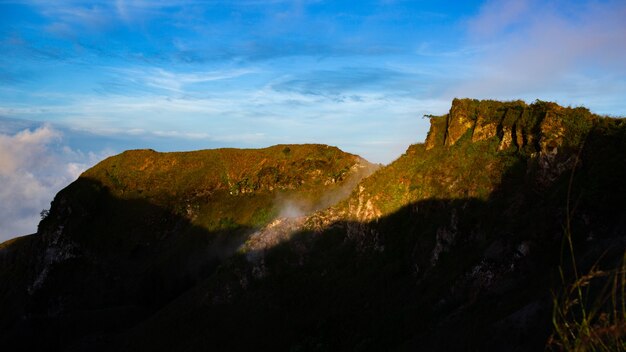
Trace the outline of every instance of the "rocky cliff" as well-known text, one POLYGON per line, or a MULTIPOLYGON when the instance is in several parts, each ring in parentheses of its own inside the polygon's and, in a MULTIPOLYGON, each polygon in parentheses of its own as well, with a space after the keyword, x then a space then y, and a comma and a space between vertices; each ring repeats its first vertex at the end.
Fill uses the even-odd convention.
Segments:
MULTIPOLYGON (((357 192, 346 202, 347 216, 358 221, 368 221, 393 212, 410 203, 426 199, 439 198, 459 199, 466 198, 488 199, 497 188, 515 163, 524 163, 532 188, 539 189, 550 186, 559 177, 573 169, 585 139, 603 119, 584 108, 565 108, 552 103, 538 101, 529 105, 522 101, 502 102, 487 100, 455 99, 448 114, 441 116, 430 116, 431 126, 424 144, 417 144, 409 147, 406 153, 390 165, 362 183, 357 192)), ((604 119, 603 124, 610 120, 604 119)))
POLYGON ((254 152, 226 150, 178 155, 139 150, 106 160, 57 196, 48 218, 41 222, 39 233, 0 247, 0 291, 2 295, 2 340, 13 343, 36 335, 43 348, 77 350, 233 350, 510 350, 527 351, 564 346, 552 326, 553 314, 579 273, 603 271, 598 282, 589 275, 587 304, 607 313, 601 292, 612 269, 618 267, 626 248, 626 183, 626 125, 623 120, 595 115, 584 108, 565 108, 549 102, 504 102, 455 99, 448 114, 432 118, 426 143, 413 145, 395 161, 363 179, 375 168, 358 157, 323 146, 279 146, 254 152))
MULTIPOLYGON (((248 246, 224 264, 219 274, 210 278, 152 318, 142 323, 125 343, 129 351, 147 345, 165 350, 178 346, 165 341, 189 341, 195 335, 203 338, 188 345, 196 348, 208 342, 220 349, 266 348, 282 350, 533 350, 562 347, 553 333, 554 298, 570 289, 563 280, 574 280, 570 254, 561 250, 570 237, 579 272, 588 272, 594 263, 606 270, 618 267, 626 247, 625 226, 626 212, 621 204, 626 188, 619 179, 626 176, 626 126, 622 120, 597 116, 582 108, 564 108, 552 103, 497 102, 455 99, 449 114, 433 118, 427 143, 410 146, 404 155, 359 183, 348 199, 303 219, 274 223, 251 238, 248 246), (170 323, 181 319, 194 322, 178 330, 170 323), (152 345, 155 330, 165 338, 152 345)), ((597 305, 596 296, 590 293, 588 305, 597 305)))
POLYGON ((553 103, 538 101, 528 106, 524 101, 502 102, 486 100, 454 99, 449 114, 442 116, 431 116, 431 128, 428 134, 425 144, 427 150, 440 146, 451 146, 458 142, 461 137, 468 134, 473 142, 485 140, 496 137, 500 140, 499 151, 513 147, 519 150, 535 152, 541 151, 546 152, 556 147, 567 148, 575 147, 580 143, 580 139, 599 118, 584 108, 565 108, 553 103))

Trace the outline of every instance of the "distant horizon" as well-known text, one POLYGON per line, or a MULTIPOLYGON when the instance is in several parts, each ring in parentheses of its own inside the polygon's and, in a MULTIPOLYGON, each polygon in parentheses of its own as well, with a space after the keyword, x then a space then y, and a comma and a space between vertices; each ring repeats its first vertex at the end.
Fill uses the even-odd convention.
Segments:
MULTIPOLYGON (((81 131, 68 132, 55 128, 51 123, 30 120, 10 119, 0 116, 0 145, 10 150, 8 154, 0 152, 0 162, 9 161, 9 165, 21 163, 31 169, 42 172, 42 186, 52 190, 59 191, 78 178, 81 173, 107 158, 131 150, 153 150, 158 153, 191 152, 204 150, 225 149, 263 149, 275 146, 300 144, 298 145, 315 144, 336 147, 345 152, 359 156, 372 163, 382 165, 387 165, 396 160, 413 144, 423 144, 426 140, 415 141, 406 145, 405 149, 391 160, 384 163, 370 160, 366 156, 344 149, 340 146, 317 142, 305 143, 280 143, 264 146, 245 147, 221 146, 208 148, 159 150, 154 148, 136 147, 115 152, 109 150, 100 154, 90 153, 85 153, 79 150, 68 153, 67 147, 64 147, 63 155, 55 155, 47 156, 49 144, 54 144, 64 139, 64 133, 74 138, 81 138, 81 131), (10 153, 22 147, 26 147, 26 154, 31 156, 22 161, 10 159, 10 153), (50 168, 60 177, 50 182, 43 181, 46 174, 51 172, 46 168, 50 168), (63 164, 67 156, 80 159, 84 163, 70 162, 63 164), (2 123, 9 120, 13 122, 13 128, 8 128, 12 124, 2 123), (12 150, 9 146, 15 144, 19 147, 12 150), (42 161, 44 165, 36 165, 42 161), (55 165, 59 161, 61 165, 55 165)), ((35 207, 40 204, 47 204, 46 200, 52 201, 53 194, 42 193, 38 195, 38 202, 20 204, 21 208, 14 208, 25 212, 24 220, 39 223, 39 218, 33 215, 45 211, 48 207, 39 208, 35 207)), ((0 242, 32 234, 36 231, 26 233, 8 234, 0 233, 0 242)), ((523 100, 527 104, 531 103, 522 99, 512 99, 511 101, 523 100)), ((446 113, 437 114, 432 116, 439 116, 447 114, 447 110, 446 113)), ((624 117, 604 115, 608 117, 619 118, 624 117)), ((34 228, 27 223, 25 228, 34 228)), ((10 217, 14 214, 10 214, 4 218, 10 217)), ((89 139, 89 135, 82 138, 89 139)), ((24 225, 17 221, 17 225, 24 225)), ((587 107, 580 105, 575 107, 587 107)), ((27 181, 24 185, 30 185, 27 181)))
MULTIPOLYGON (((147 142, 145 147, 141 147, 141 142, 136 142, 132 147, 114 152, 112 148, 103 154, 104 158, 122 153, 131 150, 153 150, 160 153, 177 152, 190 152, 202 150, 207 150, 228 148, 243 149, 262 149, 278 145, 291 145, 318 144, 336 147, 346 152, 357 155, 371 162, 379 164, 388 165, 402 155, 409 146, 415 144, 425 143, 426 133, 422 139, 408 142, 404 149, 396 155, 390 155, 391 159, 379 161, 372 160, 365 155, 360 154, 352 150, 345 149, 338 145, 327 143, 323 141, 297 142, 284 142, 278 141, 274 144, 247 146, 233 146, 226 143, 222 146, 219 145, 207 147, 202 147, 199 143, 197 147, 192 146, 188 150, 181 146, 180 148, 163 145, 162 149, 157 147, 150 147, 151 142, 147 142)), ((70 134, 74 137, 84 134, 83 138, 97 138, 97 135, 90 135, 90 131, 80 130, 74 130, 66 131, 62 125, 57 126, 53 123, 43 121, 8 118, 0 115, 0 134, 15 134, 26 131, 33 132, 42 128, 48 128, 54 130, 55 134, 63 135, 70 134), (11 124, 6 122, 9 120, 15 122, 21 122, 11 128, 6 128, 11 124)), ((584 105, 563 105, 556 101, 549 101, 565 107, 580 107, 589 109, 591 112, 602 116, 616 118, 624 118, 625 116, 614 115, 610 114, 598 114, 584 105)), ((523 101, 529 105, 537 101, 546 101, 548 100, 536 99, 531 101, 523 99, 508 99, 498 101, 523 101)), ((424 118, 430 115, 435 116, 440 116, 448 113, 449 106, 446 111, 441 113, 425 114, 419 117, 424 118)), ((455 99, 476 99, 469 97, 455 97, 450 102, 455 99)), ((88 167, 94 166, 95 164, 85 166, 88 167)), ((94 162, 98 163, 101 159, 94 162)))
POLYGON ((422 116, 446 114, 453 98, 553 101, 564 106, 584 106, 599 115, 626 116, 626 20, 626 4, 622 1, 496 0, 444 3, 433 1, 371 0, 361 2, 312 0, 242 0, 237 2, 164 0, 153 1, 133 0, 70 0, 54 2, 39 0, 11 0, 0 3, 0 126, 0 180, 5 186, 0 195, 0 241, 24 233, 35 232, 40 210, 48 208, 54 194, 102 158, 130 149, 152 149, 164 152, 221 148, 257 148, 280 144, 314 143, 332 145, 376 163, 387 164, 402 154, 408 146, 425 140, 429 121, 422 116))

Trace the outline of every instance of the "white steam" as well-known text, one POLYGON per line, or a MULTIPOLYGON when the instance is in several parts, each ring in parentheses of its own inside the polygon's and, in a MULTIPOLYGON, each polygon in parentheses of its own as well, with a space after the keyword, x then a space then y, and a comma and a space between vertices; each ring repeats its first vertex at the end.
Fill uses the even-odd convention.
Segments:
POLYGON ((277 218, 285 218, 290 219, 297 218, 309 215, 316 211, 328 208, 347 198, 361 180, 375 172, 381 166, 376 164, 371 164, 362 158, 358 163, 353 166, 347 178, 329 186, 323 193, 317 196, 315 201, 301 199, 299 198, 288 198, 284 199, 280 197, 276 200, 276 204, 280 204, 280 210, 277 218))
POLYGON ((304 204, 302 202, 298 202, 293 200, 287 200, 282 203, 281 208, 278 217, 281 218, 298 218, 303 216, 307 214, 308 207, 304 204))

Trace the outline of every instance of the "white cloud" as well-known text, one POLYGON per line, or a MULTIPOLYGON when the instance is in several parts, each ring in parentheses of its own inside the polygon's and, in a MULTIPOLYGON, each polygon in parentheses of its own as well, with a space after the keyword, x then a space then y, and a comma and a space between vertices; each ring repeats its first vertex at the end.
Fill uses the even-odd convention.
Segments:
POLYGON ((531 0, 517 1, 488 1, 477 16, 468 22, 469 45, 482 44, 485 50, 469 58, 474 67, 469 77, 450 89, 448 96, 468 96, 480 98, 519 98, 559 100, 566 104, 584 104, 600 111, 606 105, 606 96, 621 100, 607 103, 612 106, 621 105, 622 111, 626 106, 621 98, 626 77, 626 25, 626 1, 612 1, 576 3, 557 1, 541 1, 531 0), (593 101, 604 101, 594 106, 593 101))
MULTIPOLYGON (((429 126, 421 121, 421 115, 446 113, 450 101, 418 97, 404 91, 404 86, 381 92, 378 85, 364 86, 358 84, 341 86, 329 94, 309 94, 301 89, 275 89, 277 80, 262 81, 247 87, 222 85, 201 95, 193 96, 193 90, 181 86, 185 94, 167 94, 145 91, 130 95, 115 94, 95 95, 66 95, 64 105, 5 104, 6 114, 23 119, 41 120, 48 118, 76 130, 85 131, 102 136, 135 136, 139 138, 182 139, 193 141, 199 146, 263 147, 280 143, 324 143, 338 146, 376 162, 389 162, 401 154, 409 144, 422 141, 429 126), (383 141, 394 140, 398 145, 392 149, 382 150, 360 142, 383 141)), ((217 79, 230 74, 207 71, 202 74, 197 71, 175 75, 179 80, 190 81, 217 79)), ((138 74, 136 80, 145 84, 145 74, 138 74)))
POLYGON ((135 85, 139 88, 153 88, 178 93, 187 93, 186 88, 191 85, 236 78, 248 74, 256 72, 255 70, 251 69, 219 70, 211 71, 178 73, 159 68, 135 68, 131 69, 112 69, 119 74, 117 83, 131 86, 135 85))
POLYGON ((482 7, 478 15, 469 21, 469 30, 472 35, 483 37, 490 37, 496 35, 527 18, 530 7, 529 0, 501 0, 499 1, 487 1, 482 7))
POLYGON ((39 211, 49 208, 51 201, 56 193, 75 179, 90 165, 101 159, 105 154, 84 153, 74 150, 62 144, 62 134, 47 124, 34 130, 24 130, 15 134, 0 134, 0 197, 0 242, 18 236, 35 232, 40 218, 39 211))

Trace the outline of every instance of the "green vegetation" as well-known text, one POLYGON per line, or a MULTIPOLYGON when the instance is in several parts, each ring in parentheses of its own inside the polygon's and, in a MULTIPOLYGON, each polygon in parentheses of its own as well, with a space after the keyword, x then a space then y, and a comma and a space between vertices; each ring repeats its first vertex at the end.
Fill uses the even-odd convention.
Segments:
MULTIPOLYGON (((73 334, 98 328, 99 324, 122 328, 116 319, 128 322, 142 319, 190 288, 214 271, 221 262, 233 254, 251 233, 267 224, 280 214, 284 207, 297 201, 298 212, 304 214, 327 206, 337 192, 341 193, 372 172, 372 165, 359 157, 325 145, 281 145, 257 150, 221 149, 179 153, 160 153, 150 150, 133 150, 107 159, 90 169, 56 196, 50 210, 42 218, 37 235, 25 240, 16 240, 2 244, 0 255, 0 302, 13 302, 9 305, 0 304, 0 330, 15 323, 25 314, 46 319, 51 306, 56 310, 85 316, 78 331, 70 318, 43 330, 60 336, 53 341, 67 341, 73 334)), ((39 347, 34 341, 50 342, 50 336, 32 341, 39 347)), ((46 350, 60 348, 54 345, 45 345, 46 350)))
POLYGON ((506 102, 455 99, 448 115, 430 118, 432 126, 425 144, 414 144, 399 158, 363 180, 373 169, 372 164, 332 147, 313 145, 282 145, 259 150, 225 149, 184 153, 130 151, 103 161, 57 195, 48 215, 41 222, 38 235, 3 246, 0 253, 12 253, 0 265, 0 302, 12 302, 10 309, 0 304, 0 324, 19 337, 23 326, 46 337, 34 341, 56 342, 56 347, 86 345, 104 350, 202 350, 210 346, 217 350, 514 350, 531 351, 543 349, 616 350, 624 349, 624 282, 626 170, 626 124, 623 120, 600 117, 583 108, 565 108, 549 102, 506 102), (271 222, 280 215, 314 212, 304 220, 271 222), (559 260, 563 242, 575 262, 559 260), (285 239, 273 242, 282 231, 290 230, 297 229, 285 239), (253 239, 268 246, 242 247, 253 239), (30 318, 16 325, 22 315, 30 318))
POLYGON ((554 332, 548 342, 548 347, 553 350, 580 351, 622 351, 626 349, 626 252, 621 264, 615 268, 608 271, 601 270, 596 266, 592 267, 588 273, 581 275, 575 274, 573 282, 566 279, 562 270, 561 275, 563 286, 560 294, 554 293, 553 304, 554 308, 553 317, 554 332))
MULTIPOLYGON (((390 214, 407 205, 420 200, 437 198, 442 199, 459 199, 468 197, 486 200, 497 185, 505 172, 519 159, 517 155, 505 152, 497 152, 498 142, 496 138, 475 143, 463 143, 470 137, 467 133, 459 143, 449 148, 439 148, 426 151, 424 145, 412 145, 406 153, 382 171, 371 176, 361 184, 367 196, 382 215, 390 214)), ((344 204, 358 202, 358 194, 354 194, 352 198, 344 204)))
POLYGON ((305 231, 267 253, 262 264, 252 264, 240 257, 227 261, 216 274, 161 315, 145 323, 131 341, 134 348, 145 346, 154 330, 167 335, 169 341, 188 341, 190 349, 199 347, 188 339, 199 334, 219 346, 244 349, 251 338, 255 346, 283 350, 394 350, 534 350, 543 349, 552 331, 549 292, 563 284, 552 279, 558 268, 565 199, 570 192, 576 205, 574 241, 580 244, 581 267, 616 241, 604 242, 614 237, 612 224, 619 227, 621 197, 626 193, 617 175, 626 176, 623 160, 625 149, 622 121, 578 113, 585 110, 561 108, 552 103, 536 102, 532 104, 487 102, 466 105, 481 107, 482 117, 458 109, 441 118, 432 118, 431 134, 450 116, 462 114, 496 125, 476 138, 476 128, 468 128, 450 146, 445 143, 446 130, 438 131, 442 141, 429 149, 427 145, 412 145, 403 156, 361 182, 346 201, 315 216, 309 224, 328 224, 327 228, 305 231), (173 331, 168 321, 180 318, 179 311, 189 311, 192 306, 199 311, 184 315, 191 324, 173 331), (197 301, 208 292, 219 303, 198 305, 197 301), (573 163, 584 135, 588 135, 578 163, 573 163), (237 342, 224 337, 233 333, 247 337, 237 342), (276 330, 282 332, 279 339, 263 338, 276 330), (578 170, 568 193, 572 169, 578 170), (604 240, 586 240, 590 233, 604 240), (511 143, 502 147, 508 132, 511 143), (206 317, 227 316, 225 320, 206 317))
MULTIPOLYGON (((626 249, 618 265, 610 265, 608 270, 603 270, 599 268, 602 257, 583 275, 579 273, 580 268, 577 263, 571 224, 571 194, 574 178, 573 171, 568 188, 567 207, 567 215, 563 244, 566 249, 559 270, 561 286, 553 292, 553 313, 552 320, 554 331, 547 343, 547 347, 553 350, 580 351, 622 351, 626 349, 626 249), (566 267, 568 269, 570 279, 566 278, 566 267)), ((579 144, 583 149, 584 143, 582 139, 579 144)))
MULTIPOLYGON (((366 198, 372 202, 382 215, 390 214, 408 204, 425 199, 454 199, 471 198, 487 200, 506 174, 514 171, 514 167, 520 163, 534 162, 532 156, 540 152, 546 153, 553 146, 572 153, 581 143, 583 138, 599 120, 599 116, 592 114, 585 108, 563 108, 553 103, 537 101, 529 106, 522 101, 502 102, 487 100, 455 99, 449 114, 437 117, 430 115, 431 127, 426 144, 411 145, 405 154, 383 170, 366 179, 361 185, 367 194, 366 198), (445 139, 456 136, 453 144, 445 139), (459 123, 458 118, 469 123, 459 123)), ((358 202, 359 195, 355 194, 345 205, 358 202)))
POLYGON ((317 209, 324 194, 340 188, 344 179, 349 176, 351 168, 360 161, 358 157, 341 151, 335 147, 320 145, 279 145, 268 148, 255 150, 223 149, 176 153, 159 153, 149 150, 129 151, 106 160, 86 172, 81 176, 100 183, 119 199, 144 199, 155 205, 168 209, 177 215, 189 219, 191 223, 210 231, 231 229, 236 226, 253 227, 262 226, 281 210, 277 199, 297 198, 304 208, 303 213, 317 209))

